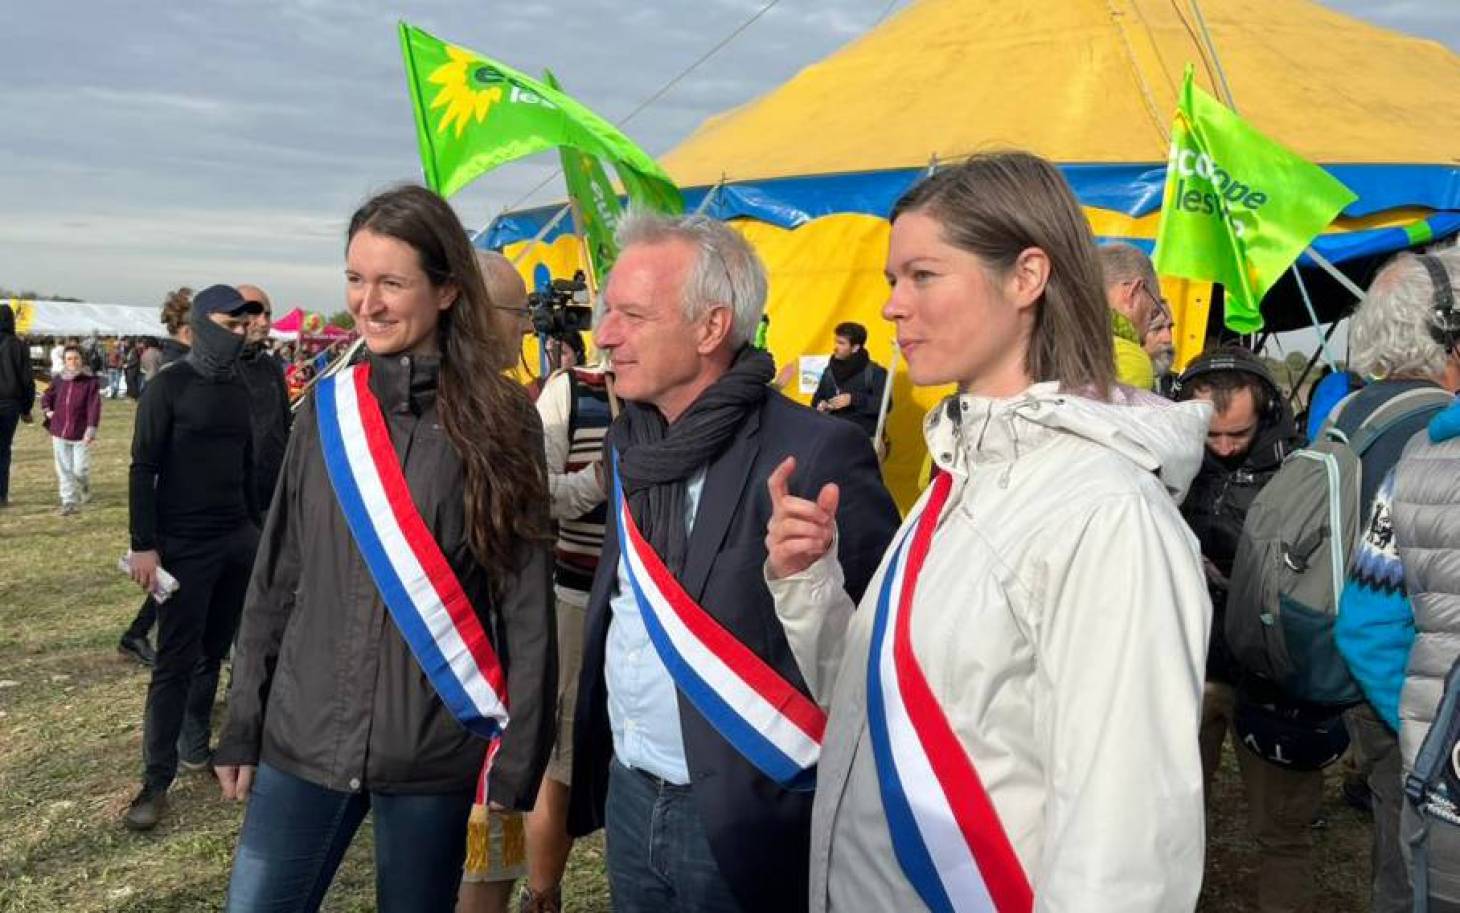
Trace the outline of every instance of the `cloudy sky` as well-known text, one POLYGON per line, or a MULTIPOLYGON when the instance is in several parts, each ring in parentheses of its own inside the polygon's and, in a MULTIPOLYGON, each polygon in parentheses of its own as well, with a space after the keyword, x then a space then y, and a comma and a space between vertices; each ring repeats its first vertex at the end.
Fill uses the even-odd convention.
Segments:
MULTIPOLYGON (((4 75, 0 88, 0 286, 71 295, 95 301, 154 306, 171 286, 248 281, 270 288, 278 305, 331 311, 341 306, 341 235, 350 211, 373 191, 420 174, 395 29, 398 18, 534 73, 550 65, 570 91, 612 120, 624 116, 766 4, 764 0, 640 0, 634 3, 570 0, 464 3, 447 0, 200 0, 148 3, 97 0, 57 3, 17 0, 0 4, 4 75)), ((752 99, 866 30, 908 0, 783 0, 624 129, 653 155, 670 149, 708 115, 752 99)), ((1323 0, 1327 5, 1387 26, 1441 41, 1460 52, 1460 2, 1434 0, 1323 0)), ((552 172, 557 157, 545 155, 491 173, 452 199, 468 228, 479 228, 552 172)), ((556 181, 528 203, 561 198, 556 181)))

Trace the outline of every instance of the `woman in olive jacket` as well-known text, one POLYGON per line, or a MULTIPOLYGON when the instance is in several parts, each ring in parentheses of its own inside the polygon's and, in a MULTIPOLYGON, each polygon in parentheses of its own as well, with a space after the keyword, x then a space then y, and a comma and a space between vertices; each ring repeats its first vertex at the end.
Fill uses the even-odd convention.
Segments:
MULTIPOLYGON (((440 698, 384 602, 337 500, 319 426, 317 397, 310 397, 297 419, 256 560, 239 637, 226 725, 214 759, 225 796, 249 801, 229 889, 228 910, 316 910, 366 811, 373 811, 379 910, 451 911, 465 849, 466 821, 488 743, 467 731, 440 698)), ((464 230, 445 201, 421 187, 405 186, 371 199, 351 220, 347 253, 347 301, 368 351, 355 370, 365 367, 414 505, 448 563, 503 665, 511 714, 487 786, 493 804, 530 809, 552 744, 556 674, 545 475, 540 424, 522 389, 495 369, 506 341, 492 329, 491 305, 464 230)))

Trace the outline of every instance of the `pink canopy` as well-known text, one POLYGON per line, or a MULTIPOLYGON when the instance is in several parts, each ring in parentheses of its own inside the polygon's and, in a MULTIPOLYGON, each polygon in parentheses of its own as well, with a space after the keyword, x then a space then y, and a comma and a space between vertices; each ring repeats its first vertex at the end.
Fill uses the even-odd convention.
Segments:
MULTIPOLYGON (((301 337, 302 326, 307 315, 302 309, 295 308, 272 322, 271 335, 278 339, 296 340, 301 337)), ((311 340, 325 340, 332 341, 352 337, 354 332, 339 327, 327 324, 317 333, 302 333, 304 339, 311 340)))
POLYGON ((304 316, 304 312, 299 308, 295 308, 283 316, 273 321, 272 328, 275 332, 290 334, 296 334, 300 331, 304 316))

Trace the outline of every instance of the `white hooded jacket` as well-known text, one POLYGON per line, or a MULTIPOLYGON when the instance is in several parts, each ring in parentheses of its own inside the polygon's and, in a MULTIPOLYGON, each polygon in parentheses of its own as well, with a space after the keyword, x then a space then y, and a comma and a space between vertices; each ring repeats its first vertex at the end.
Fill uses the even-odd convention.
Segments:
MULTIPOLYGON (((925 419, 925 436, 936 465, 954 482, 916 588, 911 632, 914 650, 929 684, 972 762, 1034 891, 1036 911, 1180 913, 1194 909, 1203 873, 1204 831, 1198 720, 1211 609, 1197 545, 1176 507, 1200 464, 1210 412, 1206 403, 1173 404, 1128 394, 1123 405, 1058 392, 1056 384, 1037 384, 1013 399, 952 396, 925 419)), ((831 712, 819 767, 811 846, 812 911, 912 911, 925 908, 896 861, 884 814, 867 726, 866 680, 870 634, 886 557, 857 612, 844 591, 834 551, 800 574, 769 583, 794 654, 815 696, 831 712)))

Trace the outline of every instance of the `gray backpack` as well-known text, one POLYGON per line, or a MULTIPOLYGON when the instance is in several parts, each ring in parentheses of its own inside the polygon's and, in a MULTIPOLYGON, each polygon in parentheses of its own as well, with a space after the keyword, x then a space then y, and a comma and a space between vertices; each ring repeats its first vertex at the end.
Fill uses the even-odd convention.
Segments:
POLYGON ((1235 658, 1248 671, 1279 686, 1290 697, 1317 704, 1347 706, 1365 699, 1336 647, 1334 629, 1347 563, 1367 506, 1359 504, 1363 475, 1362 457, 1371 446, 1395 426, 1421 413, 1435 412, 1453 402, 1453 396, 1435 387, 1405 391, 1382 404, 1348 435, 1340 427, 1341 414, 1354 395, 1342 401, 1308 448, 1294 451, 1253 502, 1246 516, 1234 561, 1226 609, 1225 635, 1235 658))

